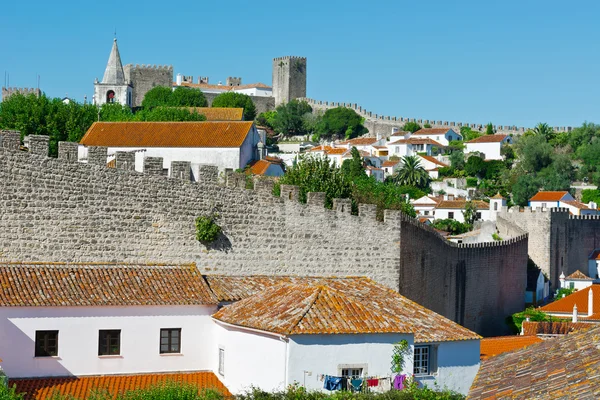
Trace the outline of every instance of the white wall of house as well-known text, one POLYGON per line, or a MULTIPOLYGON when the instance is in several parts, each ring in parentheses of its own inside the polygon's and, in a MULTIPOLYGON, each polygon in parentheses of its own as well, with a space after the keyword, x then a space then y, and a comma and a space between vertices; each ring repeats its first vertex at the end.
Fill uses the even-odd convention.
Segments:
POLYGON ((0 307, 0 353, 3 361, 2 366, 7 375, 13 378, 32 377, 160 372, 212 369, 213 363, 213 322, 209 316, 217 310, 215 306, 145 306, 137 307, 0 307), (58 357, 35 357, 35 339, 37 330, 58 330, 58 357), (159 349, 160 328, 181 328, 181 354, 160 354, 159 349), (120 356, 99 356, 99 330, 120 329, 120 356))
POLYGON ((427 134, 425 135, 419 134, 418 135, 419 131, 412 135, 413 138, 428 138, 437 142, 445 146, 449 145, 450 141, 462 140, 462 136, 450 129, 444 134, 427 134))
POLYGON ((204 347, 215 354, 212 369, 230 391, 234 394, 242 393, 252 386, 268 391, 283 390, 286 386, 286 365, 288 343, 278 336, 228 325, 214 321, 215 344, 212 348, 204 347), (219 373, 219 349, 223 350, 224 357, 223 374, 219 373))
POLYGON ((433 388, 436 386, 440 388, 446 388, 466 395, 478 371, 480 363, 480 340, 467 340, 463 341, 444 342, 430 345, 430 347, 436 348, 436 357, 437 371, 430 375, 426 376, 415 376, 416 379, 423 384, 433 388))
POLYGON ((241 93, 251 96, 271 97, 272 95, 272 89, 262 88, 257 88, 234 89, 234 92, 241 93))
MULTIPOLYGON (((435 208, 435 220, 448 219, 453 219, 459 222, 464 223, 464 211, 465 210, 461 209, 435 208), (450 218, 450 213, 453 213, 452 218, 450 218)), ((478 213, 481 213, 481 220, 490 220, 490 210, 477 210, 478 213)))
POLYGON ((486 160, 502 160, 501 151, 502 143, 498 142, 484 143, 465 143, 466 148, 465 153, 480 152, 484 154, 486 160))
POLYGON ((569 288, 573 288, 577 290, 581 290, 593 285, 594 282, 591 280, 568 279, 567 279, 565 279, 564 287, 568 289, 569 288))
POLYGON ((599 210, 595 209, 581 209, 572 205, 561 201, 560 203, 559 201, 559 207, 563 207, 568 209, 571 214, 576 215, 597 215, 599 210))
MULTIPOLYGON (((289 342, 288 383, 298 382, 309 390, 323 390, 323 382, 318 380, 318 374, 341 376, 341 368, 363 368, 363 373, 372 376, 389 376, 394 344, 404 339, 409 343, 412 355, 413 334, 358 334, 352 335, 335 334, 331 335, 297 335, 291 336, 289 342), (306 372, 310 372, 310 377, 306 372)), ((413 369, 412 356, 405 357, 405 374, 412 374, 413 369)))

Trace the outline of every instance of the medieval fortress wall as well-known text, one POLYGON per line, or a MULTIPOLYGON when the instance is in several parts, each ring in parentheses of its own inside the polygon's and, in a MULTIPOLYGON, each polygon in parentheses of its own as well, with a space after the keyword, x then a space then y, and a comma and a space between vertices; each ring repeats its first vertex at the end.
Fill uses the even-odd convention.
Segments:
POLYGON ((126 81, 130 82, 133 86, 132 95, 132 107, 140 107, 146 93, 153 88, 157 86, 171 87, 173 83, 173 67, 165 65, 164 66, 131 64, 127 64, 123 68, 126 81))
POLYGON ((197 181, 191 181, 190 163, 174 161, 172 177, 162 176, 162 159, 145 159, 145 174, 131 171, 130 153, 120 152, 116 155, 116 168, 106 168, 106 148, 92 146, 88 150, 88 163, 77 163, 77 144, 60 142, 58 159, 48 158, 48 141, 46 136, 32 136, 30 152, 18 151, 18 132, 2 132, 0 142, 0 260, 31 261, 195 262, 202 272, 225 274, 280 274, 340 276, 364 275, 388 286, 432 309, 481 333, 499 334, 504 327, 487 323, 487 319, 501 321, 505 316, 523 308, 527 235, 500 242, 470 245, 448 243, 435 232, 393 210, 386 210, 384 222, 376 221, 374 205, 359 205, 359 216, 351 215, 349 199, 335 200, 333 210, 324 209, 324 193, 309 193, 307 204, 298 203, 298 187, 282 186, 281 197, 273 197, 271 181, 257 180, 254 191, 243 189, 246 178, 232 173, 222 184, 214 166, 200 168, 197 181), (208 247, 195 240, 195 218, 215 212, 224 235, 208 247))

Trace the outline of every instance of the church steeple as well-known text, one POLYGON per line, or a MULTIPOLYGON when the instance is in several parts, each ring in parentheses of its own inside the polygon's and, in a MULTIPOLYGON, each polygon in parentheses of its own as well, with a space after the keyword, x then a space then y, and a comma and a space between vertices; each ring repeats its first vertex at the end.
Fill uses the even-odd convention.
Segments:
POLYGON ((125 84, 125 79, 124 72, 118 48, 117 44, 117 40, 115 37, 112 48, 102 81, 103 84, 121 85, 125 84))

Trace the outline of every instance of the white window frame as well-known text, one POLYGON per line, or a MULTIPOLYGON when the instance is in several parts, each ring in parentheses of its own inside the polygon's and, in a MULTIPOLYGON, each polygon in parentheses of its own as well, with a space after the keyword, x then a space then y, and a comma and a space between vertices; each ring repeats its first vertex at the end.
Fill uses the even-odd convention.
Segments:
POLYGON ((355 364, 339 364, 337 369, 338 371, 338 375, 336 376, 347 376, 350 378, 354 376, 352 376, 344 375, 344 370, 357 370, 361 373, 356 377, 367 376, 368 376, 368 364, 366 363, 357 363, 355 364))
POLYGON ((218 366, 218 372, 221 376, 225 376, 224 372, 225 362, 225 350, 223 347, 219 347, 218 366))
POLYGON ((415 376, 419 376, 430 375, 431 346, 414 346, 413 367, 413 372, 415 376))

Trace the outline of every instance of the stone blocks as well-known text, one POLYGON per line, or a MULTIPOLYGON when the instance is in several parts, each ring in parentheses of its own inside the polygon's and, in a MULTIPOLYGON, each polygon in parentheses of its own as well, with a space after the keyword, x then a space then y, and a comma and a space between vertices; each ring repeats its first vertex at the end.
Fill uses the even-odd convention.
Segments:
POLYGON ((74 163, 78 162, 78 143, 60 141, 58 144, 58 158, 63 161, 70 163, 74 163))

